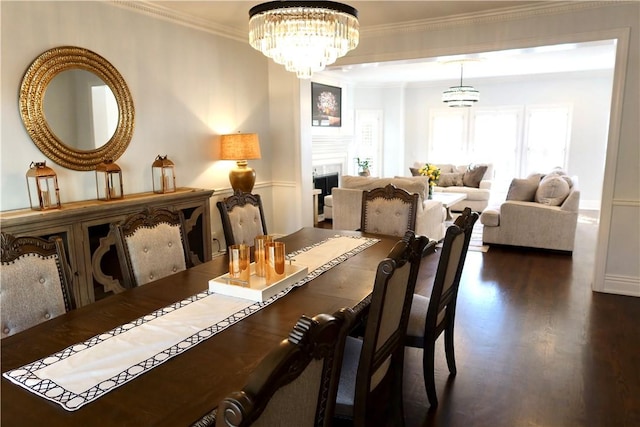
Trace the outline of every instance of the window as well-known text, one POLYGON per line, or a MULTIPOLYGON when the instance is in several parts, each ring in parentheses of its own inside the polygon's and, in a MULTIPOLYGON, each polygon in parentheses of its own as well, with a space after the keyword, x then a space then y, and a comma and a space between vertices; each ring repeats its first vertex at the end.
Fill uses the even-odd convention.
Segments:
POLYGON ((524 176, 534 172, 544 172, 556 167, 566 168, 566 164, 570 134, 571 111, 569 106, 534 106, 527 108, 526 133, 526 149, 522 160, 524 176))
POLYGON ((429 162, 458 164, 489 162, 494 163, 495 179, 497 185, 507 185, 513 177, 522 177, 534 172, 547 171, 557 166, 566 168, 566 164, 570 137, 571 109, 570 105, 554 105, 550 106, 506 106, 490 108, 434 109, 430 111, 430 129, 429 162))
POLYGON ((473 141, 470 147, 470 161, 478 163, 483 162, 491 162, 494 166, 494 180, 498 183, 510 183, 513 177, 518 175, 518 161, 520 154, 521 138, 522 107, 503 107, 491 109, 478 109, 473 112, 471 121, 473 141))
POLYGON ((430 114, 430 141, 428 161, 430 162, 458 164, 466 162, 468 157, 467 149, 468 147, 467 139, 468 131, 468 110, 464 109, 462 110, 458 109, 454 110, 449 108, 443 109, 432 110, 430 114))

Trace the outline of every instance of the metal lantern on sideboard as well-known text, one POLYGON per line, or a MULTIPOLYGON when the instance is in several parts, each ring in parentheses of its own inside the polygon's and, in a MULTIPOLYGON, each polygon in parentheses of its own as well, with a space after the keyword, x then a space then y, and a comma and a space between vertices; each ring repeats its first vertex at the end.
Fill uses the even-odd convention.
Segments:
POLYGON ((31 209, 38 210, 59 209, 61 206, 59 196, 59 190, 57 176, 54 170, 46 166, 46 162, 32 162, 29 169, 26 174, 30 203, 31 209))
POLYGON ((123 181, 121 168, 111 160, 104 160, 103 162, 97 165, 95 170, 96 180, 97 199, 106 201, 123 198, 123 181))
POLYGON ((152 165, 153 191, 155 193, 168 193, 176 191, 175 176, 175 168, 174 163, 165 156, 158 155, 152 165))

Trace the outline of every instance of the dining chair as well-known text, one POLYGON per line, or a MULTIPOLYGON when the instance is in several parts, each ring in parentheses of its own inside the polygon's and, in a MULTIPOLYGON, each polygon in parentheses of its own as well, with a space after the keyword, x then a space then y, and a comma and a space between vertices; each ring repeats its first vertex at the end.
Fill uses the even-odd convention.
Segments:
POLYGON ((192 266, 189 254, 189 246, 182 212, 164 208, 147 208, 139 212, 130 215, 121 222, 112 224, 116 238, 116 246, 118 257, 121 266, 124 288, 131 288, 142 285, 186 269, 192 266))
POLYGON ((312 318, 302 315, 290 333, 288 338, 284 340, 264 358, 252 372, 242 390, 233 392, 223 399, 215 409, 196 422, 192 427, 219 426, 232 426, 237 427, 250 426, 323 426, 328 427, 332 425, 335 401, 345 339, 355 317, 351 308, 343 308, 332 315, 320 314, 312 318))
POLYGON ((480 215, 466 207, 451 226, 447 228, 430 297, 414 294, 410 313, 405 345, 423 349, 423 374, 428 399, 432 407, 437 407, 438 403, 434 377, 434 364, 435 342, 444 331, 444 341, 447 364, 451 375, 455 376, 457 372, 454 351, 454 327, 457 298, 460 280, 474 225, 480 215))
POLYGON ((253 247, 255 236, 268 234, 260 195, 237 191, 233 195, 215 203, 220 213, 225 240, 227 247, 236 244, 245 244, 253 247))
POLYGON ((367 191, 363 191, 361 215, 361 231, 377 234, 382 234, 403 237, 407 230, 415 231, 416 220, 419 198, 418 193, 410 193, 403 189, 397 187, 392 184, 389 184, 384 187, 377 188, 367 191))
POLYGON ((378 265, 362 339, 349 335, 346 340, 335 411, 338 424, 345 419, 350 421, 356 426, 404 425, 402 386, 404 355, 404 341, 411 302, 423 253, 438 242, 429 240, 424 236, 415 236, 413 231, 406 231, 404 236, 378 265))
POLYGON ((0 299, 1 337, 5 338, 74 309, 75 305, 72 289, 72 281, 63 241, 59 236, 54 236, 46 240, 42 238, 26 236, 18 237, 2 232, 0 239, 1 266, 0 283, 0 299))

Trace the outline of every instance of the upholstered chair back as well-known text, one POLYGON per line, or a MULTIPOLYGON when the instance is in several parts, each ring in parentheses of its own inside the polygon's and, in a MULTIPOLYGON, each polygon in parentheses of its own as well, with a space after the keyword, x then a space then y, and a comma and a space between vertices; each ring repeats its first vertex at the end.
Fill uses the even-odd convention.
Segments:
POLYGON ((336 406, 336 415, 341 418, 350 418, 355 425, 395 425, 403 419, 402 404, 402 384, 404 353, 404 342, 412 296, 415 286, 422 256, 425 251, 437 243, 423 236, 415 237, 412 231, 407 231, 402 240, 397 243, 387 257, 379 263, 375 280, 363 340, 347 337, 336 406), (393 420, 388 424, 384 424, 378 417, 383 414, 393 420))
POLYGON ((448 367, 453 376, 456 372, 453 342, 453 334, 458 290, 465 260, 474 225, 478 218, 477 213, 465 208, 461 215, 447 228, 430 298, 415 293, 413 297, 407 330, 406 342, 407 346, 423 348, 423 366, 425 385, 430 404, 434 407, 438 405, 434 379, 434 353, 435 341, 445 331, 445 349, 448 367))
POLYGON ((15 237, 6 233, 1 233, 0 311, 1 325, 1 338, 9 336, 65 313, 75 307, 71 286, 70 272, 62 240, 59 236, 46 240, 36 237, 15 237))
POLYGON ((250 375, 246 384, 241 391, 231 393, 220 403, 216 409, 197 422, 196 426, 216 425, 221 426, 261 426, 268 427, 280 425, 295 426, 331 426, 344 345, 345 338, 352 324, 354 315, 351 309, 342 309, 333 315, 321 314, 311 318, 302 315, 287 339, 265 357, 250 375))
POLYGON ((255 237, 259 235, 263 235, 267 234, 267 229, 260 195, 256 194, 237 192, 231 196, 216 204, 220 213, 226 245, 243 244, 253 246, 255 237))
POLYGON ((382 188, 377 188, 369 191, 363 190, 361 218, 361 230, 369 233, 389 235, 401 237, 404 236, 407 230, 415 231, 416 218, 418 206, 419 196, 417 193, 408 193, 406 190, 396 187, 392 183, 382 188))
POLYGON ((128 288, 142 285, 178 272, 190 267, 188 242, 184 226, 184 221, 181 211, 174 211, 162 208, 163 209, 148 209, 130 216, 121 223, 114 224, 119 259, 123 275, 124 286, 128 288))

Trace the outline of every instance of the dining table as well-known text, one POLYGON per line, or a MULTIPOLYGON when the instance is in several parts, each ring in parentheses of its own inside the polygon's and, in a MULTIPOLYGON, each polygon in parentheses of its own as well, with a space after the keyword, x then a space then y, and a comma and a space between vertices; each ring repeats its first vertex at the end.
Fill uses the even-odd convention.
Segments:
POLYGON ((6 378, 6 373, 92 338, 167 306, 197 294, 207 293, 209 280, 229 272, 227 255, 216 256, 212 260, 147 284, 108 297, 60 316, 1 340, 1 423, 2 427, 39 425, 60 426, 189 426, 213 408, 229 393, 241 389, 249 375, 267 353, 286 337, 301 315, 313 316, 320 313, 332 313, 344 307, 351 307, 360 315, 366 311, 378 264, 385 257, 400 238, 362 233, 357 231, 342 231, 308 227, 279 238, 285 245, 288 253, 337 236, 369 237, 374 243, 323 272, 275 301, 175 356, 77 409, 71 411, 18 385, 6 378))

